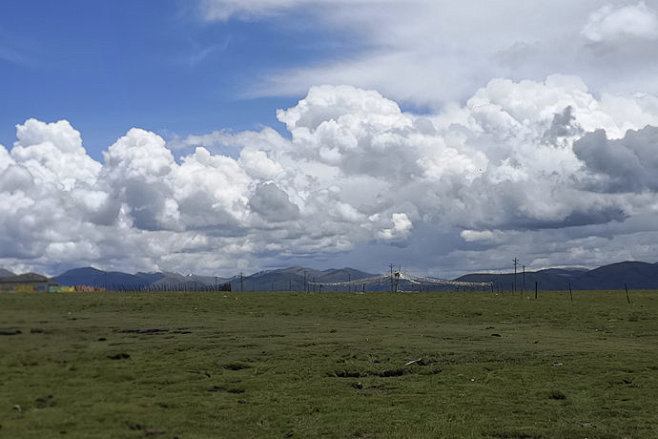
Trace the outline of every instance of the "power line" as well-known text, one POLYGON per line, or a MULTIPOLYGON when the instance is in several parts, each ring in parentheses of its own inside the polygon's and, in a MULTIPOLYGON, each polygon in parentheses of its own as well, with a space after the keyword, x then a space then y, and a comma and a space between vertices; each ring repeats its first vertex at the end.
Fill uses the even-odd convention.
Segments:
MULTIPOLYGON (((490 287, 492 282, 473 282, 449 280, 420 276, 404 271, 396 271, 394 277, 392 272, 390 273, 354 280, 364 284, 369 284, 382 283, 389 280, 393 289, 390 291, 395 291, 395 283, 400 280, 404 280, 414 285, 430 285, 441 286, 464 287, 466 288, 471 287, 475 288, 484 287, 490 287)), ((340 282, 317 282, 313 281, 308 281, 308 286, 317 286, 322 285, 325 287, 349 287, 352 280, 340 282)))

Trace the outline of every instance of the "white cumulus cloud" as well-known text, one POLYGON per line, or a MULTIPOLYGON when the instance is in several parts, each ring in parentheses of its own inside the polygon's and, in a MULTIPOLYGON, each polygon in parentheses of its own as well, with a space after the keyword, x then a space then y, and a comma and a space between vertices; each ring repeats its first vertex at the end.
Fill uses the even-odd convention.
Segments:
POLYGON ((500 252, 527 256, 529 264, 605 263, 619 256, 641 259, 651 254, 641 238, 651 242, 658 231, 650 219, 658 212, 657 154, 658 106, 653 95, 593 95, 578 76, 553 75, 541 81, 492 80, 460 105, 450 105, 435 113, 419 115, 403 111, 397 103, 377 92, 349 86, 315 86, 294 106, 276 113, 291 135, 288 139, 271 128, 235 133, 223 131, 176 139, 176 147, 195 146, 193 152, 176 159, 163 137, 143 129, 131 129, 106 150, 102 164, 85 153, 80 134, 66 121, 46 123, 30 119, 18 128, 18 140, 10 150, 0 146, 0 242, 0 266, 54 270, 53 266, 94 265, 131 271, 159 269, 187 272, 231 274, 276 263, 328 260, 370 247, 374 252, 369 270, 396 254, 415 263, 430 260, 456 272, 470 268, 495 268, 500 252), (619 242, 626 232, 638 243, 635 253, 622 253, 619 242), (220 153, 229 145, 237 154, 220 153))

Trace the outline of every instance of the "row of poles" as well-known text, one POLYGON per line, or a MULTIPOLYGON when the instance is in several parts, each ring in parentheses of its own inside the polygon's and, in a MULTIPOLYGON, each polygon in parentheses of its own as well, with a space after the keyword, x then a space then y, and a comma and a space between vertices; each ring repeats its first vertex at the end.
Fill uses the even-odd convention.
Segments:
MULTIPOLYGON (((513 292, 518 291, 517 284, 517 269, 519 261, 516 256, 513 260, 514 266, 514 287, 513 292)), ((627 284, 624 282, 624 286, 627 303, 631 305, 631 300, 627 284)), ((570 280, 568 283, 570 301, 573 302, 573 292, 570 280)), ((525 291, 525 265, 522 266, 523 280, 523 284, 522 293, 526 292, 525 291)), ((538 299, 538 281, 535 281, 535 299, 538 299)), ((492 281, 492 293, 494 287, 492 281)))

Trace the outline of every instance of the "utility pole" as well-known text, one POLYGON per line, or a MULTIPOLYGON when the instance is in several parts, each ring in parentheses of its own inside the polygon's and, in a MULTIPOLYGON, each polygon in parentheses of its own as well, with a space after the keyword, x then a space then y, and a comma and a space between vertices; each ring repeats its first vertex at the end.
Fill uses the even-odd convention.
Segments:
POLYGON ((243 272, 241 272, 240 275, 240 292, 243 292, 243 272))
POLYGON ((308 292, 307 287, 307 273, 306 271, 302 272, 304 273, 304 291, 307 292, 308 292))
POLYGON ((523 266, 522 284, 522 290, 523 294, 525 290, 525 270, 526 266, 524 264, 523 266))
POLYGON ((393 283, 393 264, 390 264, 390 281, 391 285, 390 290, 392 293, 394 288, 393 283))
POLYGON ((348 292, 351 292, 351 275, 352 274, 348 273, 348 292))
POLYGON ((517 289, 517 269, 518 259, 515 257, 513 261, 514 263, 514 286, 513 291, 514 293, 517 289))

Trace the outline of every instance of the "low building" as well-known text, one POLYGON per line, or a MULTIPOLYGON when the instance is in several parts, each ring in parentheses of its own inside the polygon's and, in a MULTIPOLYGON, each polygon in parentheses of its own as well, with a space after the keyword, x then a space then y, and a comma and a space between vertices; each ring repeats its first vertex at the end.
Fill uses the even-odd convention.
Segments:
POLYGON ((46 277, 35 273, 26 273, 24 274, 2 278, 0 278, 0 291, 9 291, 28 292, 43 291, 47 292, 52 287, 58 287, 59 285, 46 277))
POLYGON ((73 287, 76 292, 104 292, 107 290, 103 287, 98 287, 82 285, 77 285, 73 287))

